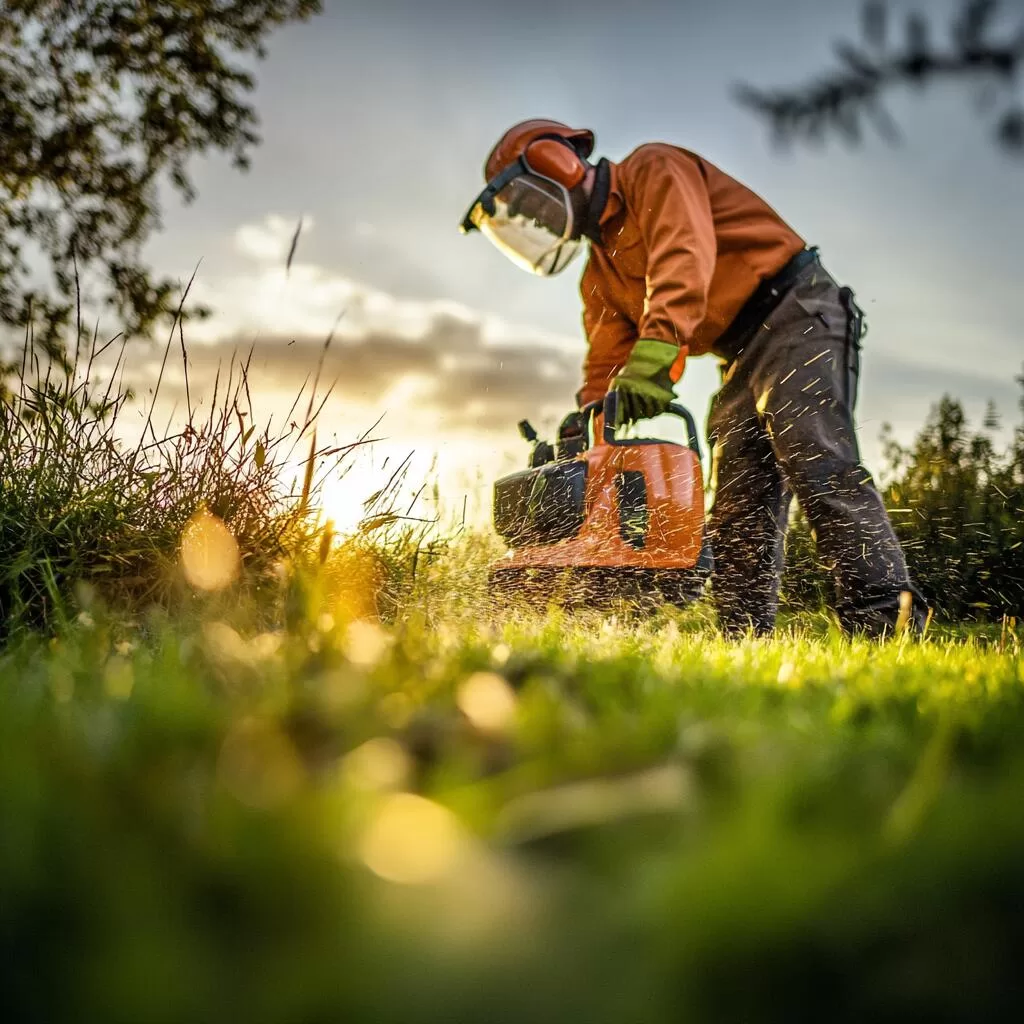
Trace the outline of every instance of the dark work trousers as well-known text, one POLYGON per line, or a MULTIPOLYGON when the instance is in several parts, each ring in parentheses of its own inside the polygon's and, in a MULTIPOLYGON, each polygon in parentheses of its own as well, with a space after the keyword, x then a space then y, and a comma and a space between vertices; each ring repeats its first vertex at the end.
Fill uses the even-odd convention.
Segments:
POLYGON ((831 276, 816 261, 803 270, 789 291, 731 362, 723 366, 723 385, 712 401, 708 432, 713 449, 712 486, 715 494, 708 525, 714 558, 712 593, 721 628, 730 635, 751 629, 762 635, 774 629, 791 497, 795 494, 814 532, 818 555, 835 580, 835 611, 845 632, 880 636, 895 629, 902 591, 914 593, 914 622, 920 627, 924 604, 910 583, 906 562, 872 478, 861 464, 853 419, 860 363, 859 323, 851 330, 853 308, 831 276))

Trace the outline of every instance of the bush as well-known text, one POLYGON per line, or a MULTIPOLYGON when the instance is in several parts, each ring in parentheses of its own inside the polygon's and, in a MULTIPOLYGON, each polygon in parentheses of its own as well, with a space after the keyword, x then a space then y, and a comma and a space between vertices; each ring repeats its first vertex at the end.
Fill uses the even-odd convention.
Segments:
MULTIPOLYGON (((980 430, 972 430, 960 402, 946 395, 936 405, 912 445, 900 446, 886 430, 882 496, 906 555, 913 579, 939 617, 949 622, 1020 617, 1024 614, 1024 425, 1018 426, 1006 450, 998 453, 993 436, 1000 423, 991 407, 980 430)), ((787 541, 787 565, 783 583, 783 603, 792 611, 820 608, 833 586, 813 556, 814 545, 806 519, 797 509, 787 541)))
POLYGON ((248 365, 233 363, 222 384, 220 377, 205 419, 192 409, 182 430, 159 438, 153 426, 154 393, 140 439, 132 445, 124 440, 125 411, 133 395, 119 381, 124 351, 102 376, 97 370, 104 347, 94 343, 74 359, 40 362, 29 341, 0 406, 0 620, 4 631, 47 626, 72 614, 74 588, 94 589, 115 605, 137 609, 153 603, 167 604, 184 586, 177 563, 183 530, 196 515, 203 512, 225 524, 235 542, 243 586, 258 587, 268 580, 282 555, 315 532, 310 509, 320 473, 334 468, 344 451, 316 449, 313 417, 272 437, 269 426, 258 433, 249 400, 248 365), (302 492, 285 487, 282 466, 296 459, 297 446, 310 443, 302 492))
POLYGON ((1011 443, 1003 453, 997 451, 992 437, 1000 422, 991 408, 980 431, 970 429, 961 403, 947 396, 938 403, 914 444, 907 448, 888 442, 889 482, 883 495, 917 582, 939 614, 949 620, 1019 616, 1024 609, 1024 425, 1017 428, 1011 443))

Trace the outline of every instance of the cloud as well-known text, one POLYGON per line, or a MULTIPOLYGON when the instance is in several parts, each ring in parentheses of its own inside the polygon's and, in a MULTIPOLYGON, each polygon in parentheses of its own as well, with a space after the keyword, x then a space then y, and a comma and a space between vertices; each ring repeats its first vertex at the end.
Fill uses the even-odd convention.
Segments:
MULTIPOLYGON (((209 320, 188 325, 190 387, 194 396, 212 388, 219 367, 226 367, 233 358, 250 360, 250 385, 261 393, 274 392, 277 398, 293 396, 314 374, 322 357, 321 388, 333 384, 335 398, 358 407, 360 416, 387 414, 390 429, 418 432, 428 423, 442 433, 508 431, 522 416, 555 418, 572 406, 579 383, 584 347, 581 341, 517 325, 446 300, 408 300, 368 286, 334 270, 302 260, 304 240, 313 226, 307 219, 289 272, 284 263, 297 225, 294 219, 271 213, 258 222, 240 225, 232 235, 233 247, 246 263, 243 272, 197 281, 196 296, 216 310, 209 320)), ((155 347, 131 359, 144 379, 154 377, 160 351, 155 347)), ((169 366, 165 396, 180 398, 185 383, 179 367, 169 366)))
MULTIPOLYGON (((191 338, 212 343, 231 336, 255 336, 259 334, 324 335, 335 329, 340 336, 352 338, 379 331, 411 338, 423 336, 438 315, 480 324, 486 341, 512 335, 543 344, 565 343, 565 337, 552 333, 512 326, 503 318, 490 316, 448 299, 401 298, 306 257, 315 228, 315 222, 305 218, 290 270, 285 261, 297 226, 297 219, 271 213, 258 222, 246 223, 235 229, 231 237, 234 253, 243 260, 240 269, 218 275, 199 273, 192 295, 215 311, 209 320, 191 326, 191 338)), ((357 224, 355 231, 371 237, 376 229, 368 224, 357 224)))
MULTIPOLYGON (((266 217, 262 223, 241 225, 237 230, 234 237, 235 248, 241 255, 250 257, 260 262, 284 264, 292 240, 296 231, 297 225, 278 215, 271 214, 266 217)), ((302 224, 303 233, 313 229, 313 221, 307 217, 302 224)))
POLYGON ((294 393, 314 374, 322 357, 321 388, 332 384, 337 398, 388 413, 392 422, 406 412, 430 413, 442 431, 505 431, 524 415, 555 414, 571 407, 580 371, 580 351, 509 340, 496 343, 485 341, 482 321, 473 322, 445 314, 434 315, 421 335, 412 337, 377 329, 356 338, 339 337, 325 350, 325 338, 312 335, 263 335, 251 341, 240 336, 191 346, 189 350, 190 378, 194 391, 210 387, 218 369, 236 358, 249 360, 253 387, 294 393))

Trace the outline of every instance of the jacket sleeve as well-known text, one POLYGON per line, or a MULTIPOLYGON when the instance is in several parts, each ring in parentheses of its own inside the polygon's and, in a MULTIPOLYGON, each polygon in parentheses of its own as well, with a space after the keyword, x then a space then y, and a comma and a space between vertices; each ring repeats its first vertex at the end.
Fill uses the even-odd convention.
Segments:
POLYGON ((709 192, 699 164, 691 157, 655 149, 637 168, 629 201, 647 250, 645 312, 638 326, 638 336, 686 346, 706 315, 708 295, 717 257, 717 244, 709 192))
POLYGON ((615 375, 626 362, 638 336, 635 324, 609 304, 595 283, 585 276, 582 285, 584 302, 583 321, 588 347, 583 367, 584 384, 577 396, 579 406, 600 400, 606 394, 615 375))

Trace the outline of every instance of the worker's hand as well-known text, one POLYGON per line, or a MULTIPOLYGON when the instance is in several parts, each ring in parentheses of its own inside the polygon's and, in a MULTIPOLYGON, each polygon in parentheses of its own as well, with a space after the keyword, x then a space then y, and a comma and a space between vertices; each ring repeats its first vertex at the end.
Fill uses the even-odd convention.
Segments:
POLYGON ((610 388, 618 393, 618 421, 622 423, 651 418, 665 411, 675 398, 673 386, 681 371, 686 351, 673 344, 651 339, 641 339, 636 342, 626 363, 613 380, 610 388))

